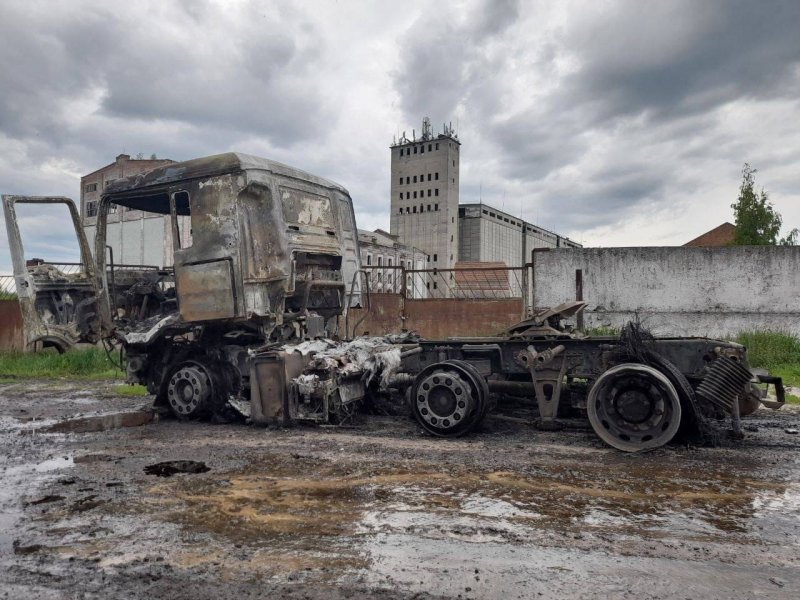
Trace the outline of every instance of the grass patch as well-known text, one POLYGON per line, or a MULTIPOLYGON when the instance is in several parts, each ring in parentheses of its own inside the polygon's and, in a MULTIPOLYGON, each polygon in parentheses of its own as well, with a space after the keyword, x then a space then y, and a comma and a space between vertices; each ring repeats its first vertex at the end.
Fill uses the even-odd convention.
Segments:
POLYGON ((59 355, 55 350, 49 349, 36 353, 0 353, 0 377, 7 378, 62 378, 95 380, 122 379, 124 375, 108 358, 104 350, 97 348, 75 349, 59 355))
POLYGON ((789 404, 800 405, 800 397, 790 394, 786 393, 785 400, 787 404, 789 404))
POLYGON ((131 385, 125 384, 114 386, 112 389, 113 393, 120 396, 136 397, 143 396, 148 396, 149 394, 146 387, 142 385, 131 385))
POLYGON ((746 346, 748 351, 748 359, 752 367, 766 369, 772 374, 782 377, 785 384, 793 386, 800 386, 800 339, 787 333, 766 331, 741 332, 736 338, 735 341, 746 346))

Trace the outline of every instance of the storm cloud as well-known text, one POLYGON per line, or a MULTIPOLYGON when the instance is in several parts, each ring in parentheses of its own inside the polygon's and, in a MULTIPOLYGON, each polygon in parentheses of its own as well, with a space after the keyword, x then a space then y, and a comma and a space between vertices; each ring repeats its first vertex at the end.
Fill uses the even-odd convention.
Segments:
MULTIPOLYGON (((800 226, 800 99, 800 4, 794 1, 544 2, 465 0, 456 3, 266 2, 3 2, 0 17, 0 192, 79 196, 79 177, 112 161, 120 152, 184 159, 231 150, 249 152, 292 164, 341 183, 352 192, 361 228, 388 227, 389 147, 393 136, 419 128, 423 116, 430 116, 435 128, 452 121, 462 142, 461 200, 490 202, 588 245, 680 244, 732 217, 729 206, 736 196, 742 162, 751 162, 788 227, 800 226)), ((34 247, 60 261, 70 258, 67 231, 51 231, 53 238, 34 247)), ((53 230, 48 215, 26 217, 36 233, 53 230)), ((0 237, 0 272, 10 269, 4 235, 0 237)))

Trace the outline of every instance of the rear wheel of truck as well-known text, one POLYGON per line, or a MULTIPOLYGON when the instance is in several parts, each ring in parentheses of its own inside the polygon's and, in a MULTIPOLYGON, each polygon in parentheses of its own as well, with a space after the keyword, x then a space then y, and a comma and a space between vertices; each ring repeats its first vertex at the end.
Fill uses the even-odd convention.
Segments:
POLYGON ((412 411, 417 421, 427 432, 440 437, 456 437, 464 435, 473 430, 482 420, 485 415, 488 401, 488 388, 482 376, 470 365, 461 361, 449 361, 431 365, 418 374, 412 386, 410 396, 412 411))
POLYGON ((594 383, 587 397, 587 409, 589 420, 595 432, 603 441, 620 450, 630 452, 650 450, 664 445, 673 439, 680 426, 682 413, 679 395, 674 386, 664 374, 651 366, 634 363, 624 363, 608 369, 594 383))
POLYGON ((166 399, 172 413, 179 419, 192 419, 206 416, 211 413, 214 393, 213 381, 206 367, 202 363, 194 361, 186 361, 175 366, 169 373, 165 391, 166 399))

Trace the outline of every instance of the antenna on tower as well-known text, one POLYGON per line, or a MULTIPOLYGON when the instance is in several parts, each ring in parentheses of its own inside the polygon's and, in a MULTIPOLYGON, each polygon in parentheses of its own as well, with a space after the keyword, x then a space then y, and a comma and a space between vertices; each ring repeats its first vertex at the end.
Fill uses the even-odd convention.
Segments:
POLYGON ((423 117, 422 126, 422 140, 425 141, 431 139, 431 125, 429 117, 423 117))

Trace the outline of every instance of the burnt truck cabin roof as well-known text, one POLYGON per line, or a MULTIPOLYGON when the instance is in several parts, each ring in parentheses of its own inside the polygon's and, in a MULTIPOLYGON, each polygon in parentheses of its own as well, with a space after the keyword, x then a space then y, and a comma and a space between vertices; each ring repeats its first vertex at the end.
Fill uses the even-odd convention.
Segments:
MULTIPOLYGON (((252 170, 264 171, 310 183, 329 189, 338 191, 349 198, 347 190, 338 184, 295 168, 263 158, 236 152, 229 152, 160 166, 150 171, 110 182, 103 192, 101 201, 153 213, 170 214, 169 197, 164 188, 178 182, 252 170)), ((188 205, 176 206, 178 214, 186 215, 190 214, 188 205)))

